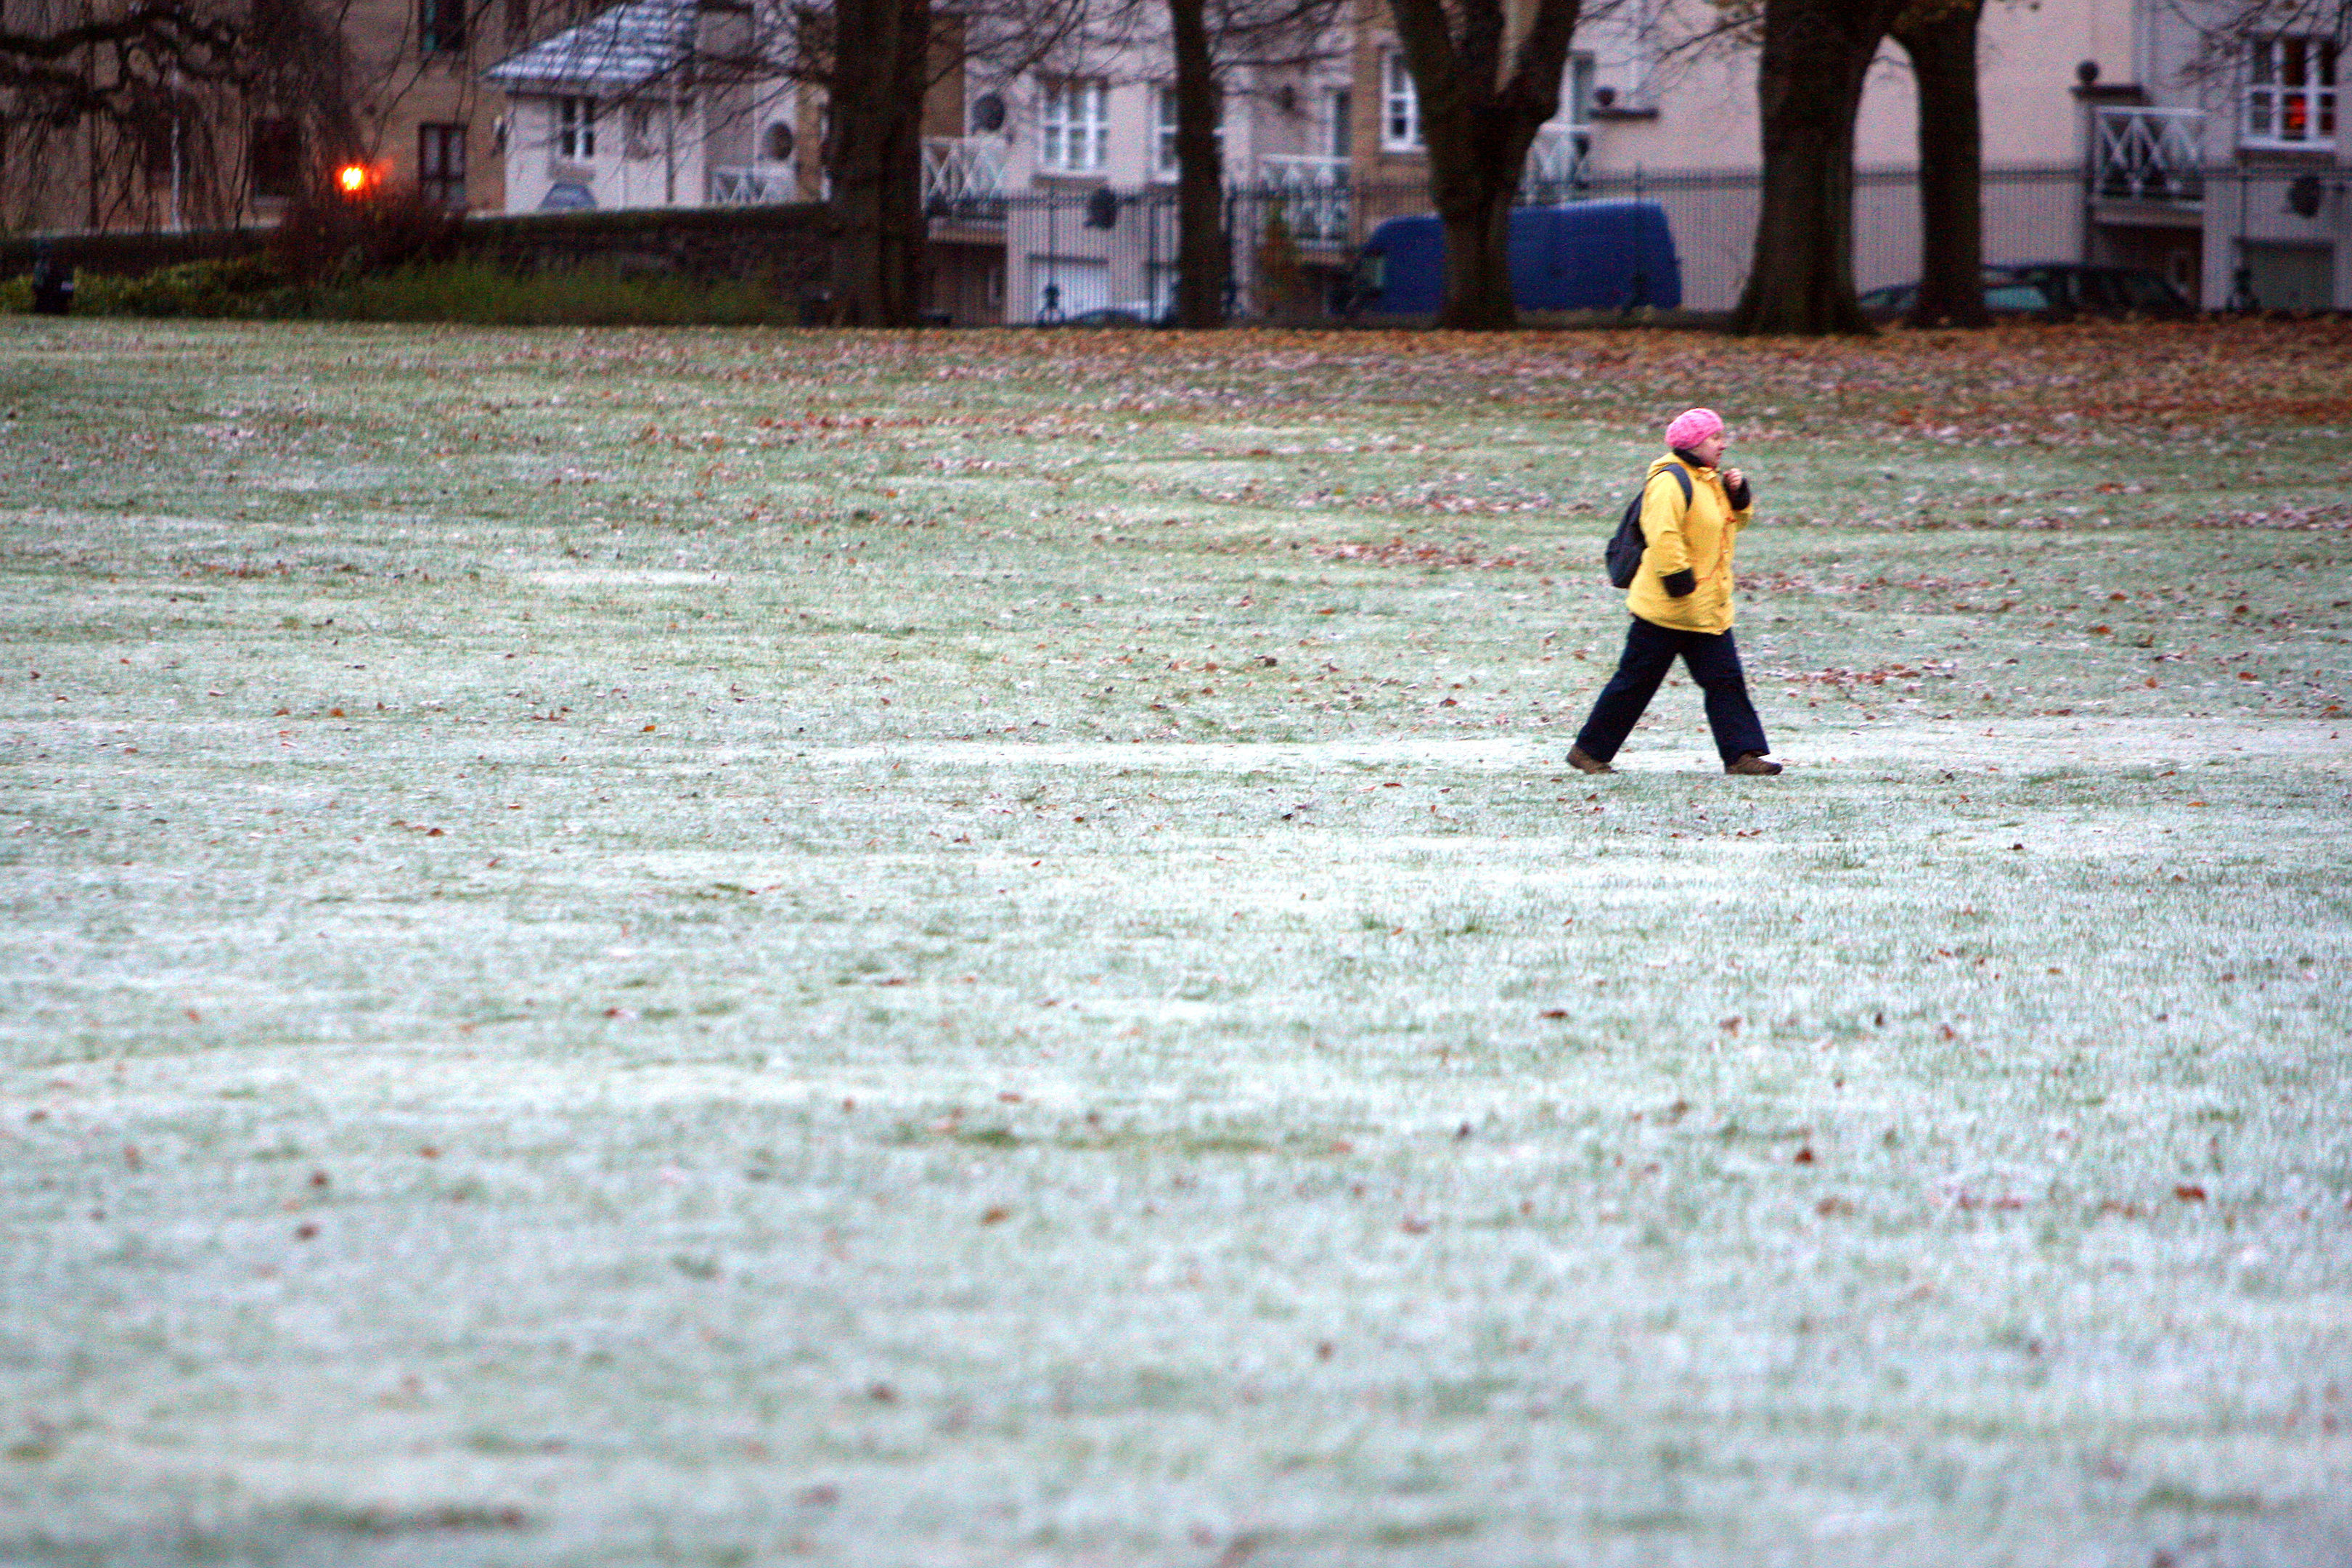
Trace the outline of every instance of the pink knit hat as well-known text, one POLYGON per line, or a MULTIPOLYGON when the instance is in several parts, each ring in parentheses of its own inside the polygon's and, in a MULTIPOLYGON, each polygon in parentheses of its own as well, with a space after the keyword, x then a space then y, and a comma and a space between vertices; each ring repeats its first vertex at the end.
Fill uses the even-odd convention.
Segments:
POLYGON ((1698 443, 1725 431, 1724 422, 1717 413, 1705 407, 1695 407, 1685 412, 1673 420, 1666 431, 1666 442, 1670 448, 1686 449, 1695 447, 1698 443))

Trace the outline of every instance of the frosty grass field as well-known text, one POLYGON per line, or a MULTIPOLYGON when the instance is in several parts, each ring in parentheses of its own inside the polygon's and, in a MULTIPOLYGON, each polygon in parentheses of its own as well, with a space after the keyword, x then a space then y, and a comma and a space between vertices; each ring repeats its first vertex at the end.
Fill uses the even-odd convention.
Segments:
POLYGON ((478 331, 0 320, 6 965, 0 974, 0 1563, 45 1564, 1989 1564, 2239 1568, 2352 1560, 2352 1144, 2347 1117, 2352 895, 2352 327, 2072 329, 1810 346, 1684 338, 478 331), (1730 416, 1764 518, 1743 544, 1742 646, 1785 778, 1722 777, 1687 684, 1666 689, 1610 780, 1570 773, 1560 757, 1622 634, 1598 544, 1667 415, 1702 399, 1730 416))

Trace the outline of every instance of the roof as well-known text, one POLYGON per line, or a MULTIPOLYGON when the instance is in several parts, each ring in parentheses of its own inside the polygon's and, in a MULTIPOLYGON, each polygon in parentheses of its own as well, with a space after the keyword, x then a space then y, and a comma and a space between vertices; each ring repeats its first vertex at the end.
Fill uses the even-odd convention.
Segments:
POLYGON ((623 92, 646 84, 673 71, 691 58, 696 42, 696 0, 626 0, 587 22, 553 36, 492 65, 483 77, 509 89, 529 85, 572 88, 593 93, 623 92))

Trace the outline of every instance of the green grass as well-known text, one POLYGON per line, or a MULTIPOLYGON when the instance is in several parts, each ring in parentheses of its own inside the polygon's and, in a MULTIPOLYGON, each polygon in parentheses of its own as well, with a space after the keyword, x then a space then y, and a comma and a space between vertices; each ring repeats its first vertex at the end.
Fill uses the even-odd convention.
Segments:
POLYGON ((0 934, 0 1560, 37 1563, 2315 1563, 2346 1557, 2352 1146, 2346 1142, 2352 552, 2337 328, 2039 332, 1811 347, 1698 339, 521 331, 1 320, 0 934), (1619 636, 1598 546, 1655 428, 1700 386, 1731 418, 1765 518, 1743 545, 1742 647, 1786 777, 1723 778, 1686 683, 1669 687, 1608 780, 1560 763, 1619 636))

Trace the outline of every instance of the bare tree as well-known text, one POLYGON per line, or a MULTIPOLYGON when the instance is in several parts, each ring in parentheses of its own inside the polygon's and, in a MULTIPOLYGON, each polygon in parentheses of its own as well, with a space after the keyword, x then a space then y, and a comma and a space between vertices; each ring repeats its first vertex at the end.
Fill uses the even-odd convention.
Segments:
POLYGON ((28 27, 0 24, 0 89, 12 96, 16 118, 40 118, 62 125, 93 116, 136 120, 142 98, 162 81, 232 82, 241 79, 247 61, 247 27, 238 13, 209 0, 145 0, 119 13, 104 15, 89 8, 59 6, 35 14, 28 27))
POLYGON ((825 148, 834 228, 833 309, 839 325, 911 326, 920 316, 926 230, 921 187, 921 110, 929 83, 933 18, 930 0, 833 0, 830 90, 831 128, 825 148))
POLYGON ((1215 327, 1223 321, 1230 258, 1223 228, 1223 165, 1219 131, 1224 100, 1237 94, 1237 77, 1297 69, 1331 57, 1339 47, 1331 30, 1347 0, 1166 0, 1177 116, 1174 138, 1178 169, 1178 280, 1174 301, 1176 320, 1188 328, 1215 327))
POLYGON ((1763 191, 1751 269, 1731 321, 1735 331, 1813 335, 1867 332, 1853 285, 1852 252, 1854 128, 1865 76, 1879 47, 1908 0, 1761 0, 1762 49, 1759 70, 1763 191))
MULTIPOLYGON (((2352 46, 2352 0, 2168 0, 2168 8, 2192 29, 2200 42, 2186 66, 2189 79, 2205 82, 2232 82, 2243 65, 2247 44, 2274 40, 2298 40, 2329 48, 2336 60, 2352 46)), ((2315 58, 2305 68, 2318 66, 2315 58)))
POLYGON ((362 145, 350 56, 342 39, 342 13, 306 0, 150 0, 114 13, 53 1, 11 9, 16 23, 0 29, 0 108, 19 137, 0 164, 0 193, 17 212, 64 221, 67 183, 79 185, 79 219, 92 229, 121 221, 155 221, 163 204, 154 192, 166 180, 173 219, 229 224, 249 211, 257 131, 286 124, 296 129, 291 142, 262 136, 262 153, 298 144, 319 155, 350 156, 362 145))
POLYGON ((1438 326, 1471 330, 1507 329, 1517 323, 1507 264, 1508 215, 1527 155, 1538 129, 1557 113, 1562 76, 1581 0, 1532 0, 1516 40, 1502 0, 1390 0, 1402 54, 1416 88, 1433 201, 1445 233, 1445 277, 1438 326))
POLYGON ((951 13, 936 10, 929 0, 797 0, 780 25, 759 24, 751 47, 733 60, 706 62, 732 70, 739 80, 786 79, 818 96, 828 123, 823 144, 834 233, 831 315, 844 325, 909 326, 920 320, 926 237, 922 184, 922 130, 926 101, 935 84, 955 72, 1008 80, 1069 45, 1086 19, 1087 0, 970 0, 951 13))
POLYGON ((1990 323, 1983 295, 1982 148, 1978 67, 1979 30, 1984 0, 1913 0, 1892 26, 1891 34, 1911 59, 1916 89, 1922 247, 1920 287, 1908 319, 1916 326, 1979 327, 1990 323))

